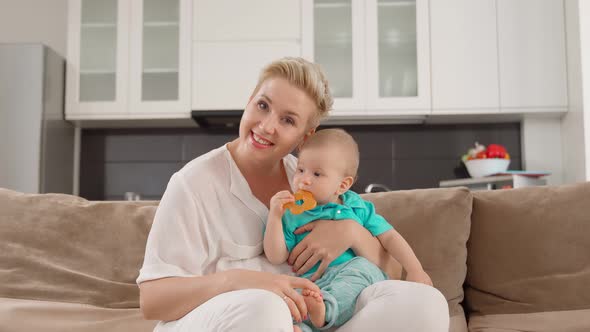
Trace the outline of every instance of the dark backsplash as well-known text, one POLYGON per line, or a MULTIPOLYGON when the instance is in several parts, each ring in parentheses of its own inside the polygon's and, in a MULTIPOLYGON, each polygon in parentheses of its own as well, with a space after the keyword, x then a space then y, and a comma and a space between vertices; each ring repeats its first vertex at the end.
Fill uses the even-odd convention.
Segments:
MULTIPOLYGON (((359 145, 361 158, 358 179, 352 189, 361 193, 369 183, 382 183, 394 190, 437 187, 441 180, 469 177, 459 158, 477 141, 483 144, 497 143, 505 146, 511 155, 510 169, 521 169, 520 123, 503 123, 499 124, 424 125, 340 126, 355 137, 359 145)), ((170 176, 192 159, 237 137, 237 128, 223 129, 182 129, 87 129, 82 131, 80 178, 80 195, 90 200, 121 200, 125 192, 137 192, 144 199, 159 199, 164 191, 170 176)))

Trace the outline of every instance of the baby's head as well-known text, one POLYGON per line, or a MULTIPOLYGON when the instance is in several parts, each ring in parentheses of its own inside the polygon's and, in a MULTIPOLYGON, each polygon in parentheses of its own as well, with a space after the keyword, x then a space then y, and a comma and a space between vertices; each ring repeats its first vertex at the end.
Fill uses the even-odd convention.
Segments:
POLYGON ((319 204, 325 204, 329 202, 336 202, 339 196, 350 188, 355 181, 359 163, 359 151, 358 146, 353 137, 341 129, 323 129, 310 136, 300 149, 297 170, 293 180, 295 188, 310 191, 319 204))

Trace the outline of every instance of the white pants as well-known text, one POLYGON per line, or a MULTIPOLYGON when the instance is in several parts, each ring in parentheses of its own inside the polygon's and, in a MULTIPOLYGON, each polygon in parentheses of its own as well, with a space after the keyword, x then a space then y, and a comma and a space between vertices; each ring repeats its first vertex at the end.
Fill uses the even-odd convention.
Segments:
MULTIPOLYGON (((334 331, 342 332, 365 331, 409 331, 448 332, 449 316, 447 303, 443 295, 435 288, 420 284, 402 281, 393 281, 389 280, 376 283, 366 288, 358 298, 354 316, 345 324, 334 331)), ((155 331, 159 332, 242 331, 264 331, 293 332, 293 327, 291 315, 283 299, 269 291, 257 289, 249 289, 221 294, 204 303, 177 321, 158 324, 155 331)))

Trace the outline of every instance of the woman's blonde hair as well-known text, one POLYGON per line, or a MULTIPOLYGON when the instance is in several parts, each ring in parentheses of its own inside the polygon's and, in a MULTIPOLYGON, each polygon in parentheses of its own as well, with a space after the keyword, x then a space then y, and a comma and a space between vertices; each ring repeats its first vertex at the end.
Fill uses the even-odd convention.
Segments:
POLYGON ((285 79, 290 83, 306 92, 308 96, 314 100, 317 108, 315 115, 312 120, 313 127, 317 127, 322 119, 327 116, 333 105, 333 99, 331 94, 326 76, 319 65, 299 57, 284 57, 269 64, 263 68, 259 77, 258 82, 254 91, 258 91, 263 82, 270 78, 277 77, 285 79))

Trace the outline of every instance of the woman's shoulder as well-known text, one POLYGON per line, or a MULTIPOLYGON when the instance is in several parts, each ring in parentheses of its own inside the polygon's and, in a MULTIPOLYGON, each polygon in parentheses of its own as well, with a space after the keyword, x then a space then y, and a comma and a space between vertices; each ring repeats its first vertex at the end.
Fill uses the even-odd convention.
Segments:
POLYGON ((177 172, 180 176, 190 183, 206 181, 210 181, 213 179, 220 179, 219 175, 228 174, 229 168, 227 157, 228 151, 225 145, 208 152, 194 159, 189 162, 177 172))

